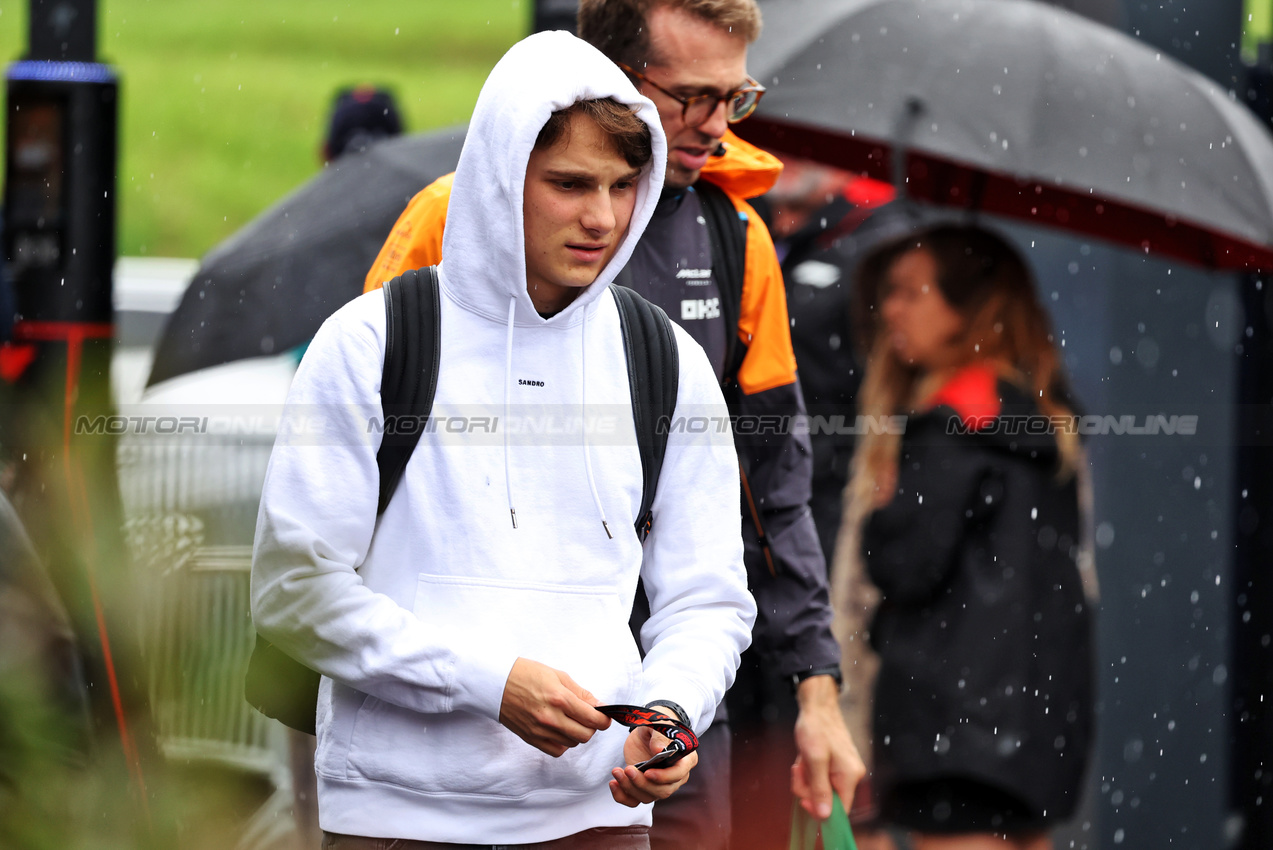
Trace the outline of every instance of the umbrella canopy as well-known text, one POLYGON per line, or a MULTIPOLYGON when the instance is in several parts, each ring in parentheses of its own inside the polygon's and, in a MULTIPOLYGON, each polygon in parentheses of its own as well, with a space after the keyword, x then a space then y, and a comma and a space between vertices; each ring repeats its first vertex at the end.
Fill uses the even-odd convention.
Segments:
POLYGON ((463 142, 465 126, 401 137, 379 143, 364 153, 343 157, 209 252, 166 326, 157 346, 149 384, 225 362, 283 351, 308 341, 331 313, 362 292, 364 278, 395 221, 412 196, 435 179, 455 169, 463 142))
POLYGON ((772 0, 764 4, 765 30, 750 59, 750 71, 770 89, 755 115, 736 129, 762 147, 814 159, 871 176, 901 182, 908 197, 1002 214, 1107 239, 1214 268, 1273 269, 1273 139, 1256 117, 1212 81, 1116 30, 1033 0, 772 0))

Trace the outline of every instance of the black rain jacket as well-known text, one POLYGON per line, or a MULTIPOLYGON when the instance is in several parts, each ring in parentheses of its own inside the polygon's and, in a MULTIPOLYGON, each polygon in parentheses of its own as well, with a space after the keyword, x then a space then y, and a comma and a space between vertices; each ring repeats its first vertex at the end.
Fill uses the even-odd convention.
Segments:
POLYGON ((1094 732, 1092 623, 1077 567, 1080 521, 1075 479, 1057 480, 1057 446, 1051 434, 1026 434, 1024 417, 1038 412, 1029 399, 1012 385, 999 380, 1000 414, 973 432, 950 406, 941 405, 908 420, 901 448, 897 490, 891 502, 870 517, 864 529, 863 550, 870 576, 884 594, 870 634, 881 661, 875 700, 875 765, 883 794, 900 782, 959 775, 998 787, 1026 801, 1040 820, 1064 819, 1076 809, 1094 732))

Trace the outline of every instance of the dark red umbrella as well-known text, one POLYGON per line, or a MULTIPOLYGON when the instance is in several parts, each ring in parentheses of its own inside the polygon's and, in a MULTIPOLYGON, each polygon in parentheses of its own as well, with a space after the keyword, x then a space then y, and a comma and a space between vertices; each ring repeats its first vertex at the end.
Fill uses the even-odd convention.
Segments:
POLYGON ((1210 80, 1117 31, 1052 6, 1024 0, 773 0, 765 4, 766 28, 749 61, 752 73, 770 88, 755 115, 737 127, 739 134, 767 149, 803 156, 868 176, 903 183, 908 198, 967 208, 1048 225, 1217 269, 1273 269, 1273 139, 1255 116, 1210 80))

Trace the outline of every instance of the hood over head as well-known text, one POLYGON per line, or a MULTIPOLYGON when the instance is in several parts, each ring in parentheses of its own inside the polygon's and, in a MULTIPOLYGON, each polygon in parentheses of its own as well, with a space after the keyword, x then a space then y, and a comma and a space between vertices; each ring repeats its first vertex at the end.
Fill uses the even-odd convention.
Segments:
POLYGON ((596 300, 628 260, 658 201, 665 171, 666 142, 655 105, 636 91, 624 73, 592 45, 561 31, 536 33, 513 46, 494 67, 479 95, 454 178, 443 239, 442 286, 466 308, 502 323, 507 320, 510 298, 516 301, 515 324, 573 324, 586 305, 596 300), (526 171, 535 140, 552 113, 580 101, 607 97, 631 106, 651 130, 653 156, 639 178, 636 203, 627 234, 594 283, 583 290, 567 308, 548 321, 539 317, 527 292, 523 204, 526 171))

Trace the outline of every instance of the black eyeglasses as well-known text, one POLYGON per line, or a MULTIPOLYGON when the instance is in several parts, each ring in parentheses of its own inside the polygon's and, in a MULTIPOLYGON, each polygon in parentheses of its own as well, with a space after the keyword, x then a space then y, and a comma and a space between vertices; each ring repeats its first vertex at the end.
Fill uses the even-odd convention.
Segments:
POLYGON ((717 105, 723 102, 726 106, 725 116, 728 123, 738 123, 751 115, 766 90, 764 86, 750 76, 746 77, 746 84, 724 95, 704 94, 683 98, 669 91, 627 65, 618 63, 622 70, 644 82, 678 102, 682 105, 682 120, 688 127, 695 128, 706 122, 715 112, 717 105))

